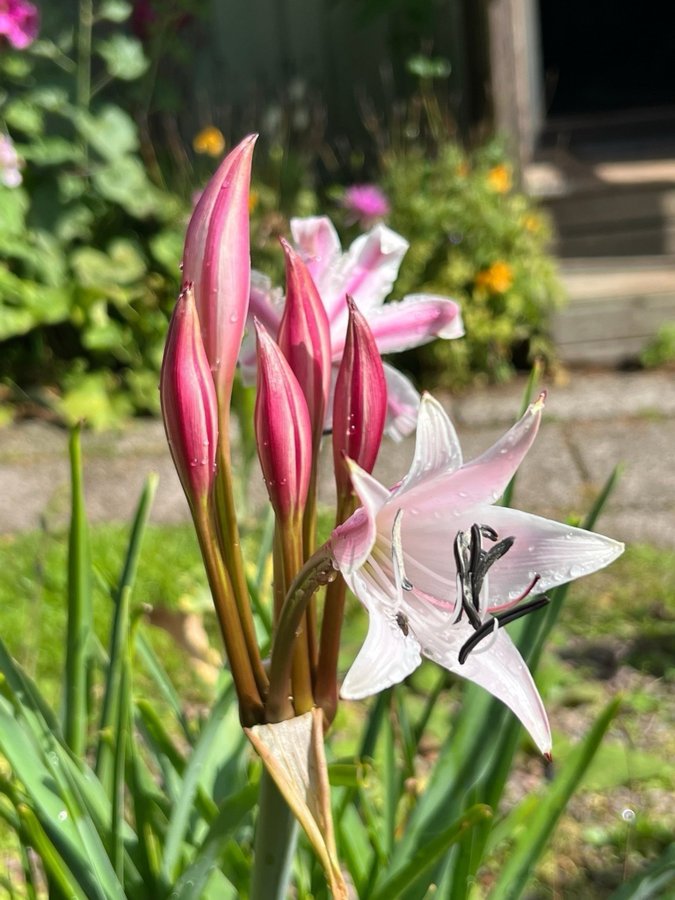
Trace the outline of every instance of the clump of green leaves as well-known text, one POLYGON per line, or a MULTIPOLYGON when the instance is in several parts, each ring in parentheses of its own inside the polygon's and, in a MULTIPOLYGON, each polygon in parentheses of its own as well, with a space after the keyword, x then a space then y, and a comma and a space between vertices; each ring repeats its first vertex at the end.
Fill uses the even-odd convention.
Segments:
POLYGON ((643 365, 649 368, 675 363, 675 322, 670 322, 662 325, 654 338, 642 351, 640 355, 640 360, 643 365))
POLYGON ((3 51, 0 62, 4 90, 0 95, 0 132, 9 133, 23 162, 23 183, 17 187, 0 187, 0 338, 4 363, 0 375, 24 384, 60 383, 56 404, 66 419, 88 418, 95 425, 105 426, 132 410, 155 410, 158 404, 156 386, 168 311, 177 290, 184 203, 150 176, 142 156, 138 125, 114 100, 123 95, 128 84, 140 78, 148 65, 141 42, 124 29, 132 6, 119 0, 81 4, 78 23, 60 21, 56 10, 45 16, 43 36, 24 52, 3 51))
POLYGON ((433 380, 452 387, 483 378, 499 381, 510 377, 515 365, 539 357, 550 360, 553 350, 546 331, 548 314, 563 298, 553 262, 547 251, 550 234, 546 218, 523 193, 513 188, 513 169, 499 144, 489 144, 469 156, 456 143, 441 145, 435 156, 426 156, 411 147, 403 153, 391 153, 383 159, 383 186, 389 196, 392 212, 388 224, 411 242, 402 266, 396 289, 397 297, 417 291, 451 296, 460 302, 467 332, 462 341, 438 341, 419 351, 419 363, 433 380))

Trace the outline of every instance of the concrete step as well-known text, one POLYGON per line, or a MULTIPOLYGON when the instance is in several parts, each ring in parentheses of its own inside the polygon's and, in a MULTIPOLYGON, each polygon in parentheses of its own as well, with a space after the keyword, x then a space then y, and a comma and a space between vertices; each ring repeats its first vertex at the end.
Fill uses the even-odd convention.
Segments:
POLYGON ((636 360, 641 352, 654 338, 663 324, 675 321, 675 257, 644 257, 628 259, 609 258, 562 260, 561 276, 569 297, 567 306, 552 316, 551 333, 562 361, 571 364, 619 365, 636 360))

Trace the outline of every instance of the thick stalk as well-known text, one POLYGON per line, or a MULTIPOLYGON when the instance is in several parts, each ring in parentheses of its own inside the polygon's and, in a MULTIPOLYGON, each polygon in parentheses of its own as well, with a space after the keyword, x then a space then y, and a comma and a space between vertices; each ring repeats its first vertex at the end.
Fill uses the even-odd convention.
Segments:
POLYGON ((326 589, 315 690, 316 705, 324 711, 325 728, 333 722, 337 711, 338 699, 337 673, 340 643, 340 636, 346 596, 346 584, 342 576, 338 576, 326 589))
MULTIPOLYGON (((338 700, 337 672, 341 633, 346 595, 346 586, 343 577, 339 576, 327 587, 326 592, 319 650, 319 659, 316 676, 315 689, 315 702, 324 712, 326 726, 332 723, 337 710, 338 700)), ((351 515, 354 505, 354 500, 351 492, 339 498, 336 515, 336 526, 341 524, 351 515)))
POLYGON ((313 594, 322 586, 327 584, 337 576, 328 545, 323 545, 304 565, 290 586, 277 627, 270 663, 270 684, 266 707, 267 722, 276 722, 288 718, 288 687, 291 675, 292 655, 295 639, 309 601, 313 594))
MULTIPOLYGON (((296 638, 292 647, 291 690, 295 712, 298 716, 309 711, 314 705, 310 662, 307 635, 307 611, 305 607, 295 633, 296 638)), ((300 521, 280 522, 279 532, 284 591, 286 594, 295 577, 302 567, 302 531, 300 521)))
POLYGON ((287 900, 293 858, 297 841, 298 823, 266 768, 262 769, 256 829, 254 843, 254 861, 250 896, 250 900, 287 900))
POLYGON ((196 529, 202 555, 234 682, 238 697, 242 724, 249 726, 263 722, 263 706, 261 694, 257 685, 237 609, 231 583, 219 552, 212 538, 212 530, 207 508, 203 506, 194 513, 196 529))
POLYGON ((267 689, 267 677, 263 666, 257 641, 244 570, 233 492, 229 438, 229 417, 221 416, 219 427, 220 438, 218 449, 217 472, 215 486, 215 515, 221 552, 230 581, 245 643, 259 692, 263 697, 267 689))

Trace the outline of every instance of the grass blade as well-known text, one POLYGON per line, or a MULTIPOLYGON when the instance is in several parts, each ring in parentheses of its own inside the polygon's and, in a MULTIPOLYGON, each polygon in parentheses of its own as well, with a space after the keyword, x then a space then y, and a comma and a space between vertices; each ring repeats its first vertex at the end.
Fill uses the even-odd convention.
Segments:
POLYGON ((434 866, 447 852, 449 848, 462 839, 466 831, 493 814, 488 806, 478 805, 473 807, 421 848, 402 866, 392 875, 384 879, 369 896, 367 900, 390 900, 395 897, 401 897, 403 892, 434 866))
POLYGON ((232 833, 244 818, 255 806, 258 794, 258 783, 248 785, 224 802, 217 816, 212 823, 204 839, 196 852, 194 861, 178 880, 172 890, 172 896, 179 900, 201 900, 203 890, 225 842, 232 838, 232 833))
POLYGON ((499 880, 492 889, 491 900, 515 900, 524 890, 537 862, 547 843, 559 818, 580 782, 599 747, 603 737, 619 708, 621 698, 615 698, 604 709, 583 741, 570 756, 565 765, 537 806, 523 834, 511 849, 499 874, 499 880))
POLYGON ((115 611, 110 641, 109 660, 100 723, 95 769, 97 776, 107 791, 114 807, 116 790, 114 782, 115 749, 116 743, 113 736, 120 721, 120 703, 130 708, 129 698, 122 699, 122 687, 130 691, 130 685, 122 678, 128 651, 130 603, 132 589, 136 574, 141 543, 148 519, 158 480, 156 475, 150 475, 143 489, 132 525, 130 537, 119 581, 115 593, 115 611))
POLYGON ((84 502, 80 426, 71 429, 69 444, 71 483, 71 512, 68 551, 68 609, 65 672, 64 713, 64 732, 66 743, 77 757, 82 757, 86 749, 88 710, 88 693, 89 637, 92 627, 91 564, 89 535, 84 502))
POLYGON ((69 868, 44 830, 41 824, 31 809, 24 805, 20 805, 17 811, 21 820, 22 825, 32 845, 42 861, 51 884, 56 885, 63 896, 74 900, 91 900, 92 896, 83 889, 78 879, 69 868))
POLYGON ((195 797, 203 771, 207 766, 210 757, 214 752, 222 749, 216 742, 221 730, 221 726, 226 715, 233 702, 234 691, 229 683, 227 688, 222 691, 213 708, 196 744, 183 777, 180 792, 173 809, 166 834, 161 872, 163 877, 170 883, 175 881, 181 848, 187 831, 195 797))

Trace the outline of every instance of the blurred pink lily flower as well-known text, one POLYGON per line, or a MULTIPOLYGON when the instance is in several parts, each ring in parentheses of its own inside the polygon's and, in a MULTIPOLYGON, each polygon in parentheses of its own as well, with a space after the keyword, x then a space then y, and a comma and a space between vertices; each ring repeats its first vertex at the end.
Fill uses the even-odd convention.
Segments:
POLYGON ((390 491, 352 462, 350 475, 362 505, 346 523, 334 530, 331 542, 335 561, 347 582, 370 615, 366 640, 342 685, 341 696, 356 699, 368 696, 404 679, 420 664, 422 655, 483 687, 508 706, 522 722, 543 754, 550 754, 551 734, 544 706, 526 664, 503 626, 548 601, 538 596, 548 589, 606 566, 622 552, 623 545, 606 537, 512 509, 495 505, 536 437, 543 408, 543 395, 495 445, 475 460, 464 463, 455 430, 440 404, 427 394, 421 403, 414 460, 405 479, 390 491))
POLYGON ((31 3, 26 0, 0 0, 0 36, 4 36, 11 46, 17 49, 25 49, 34 41, 37 35, 39 26, 39 13, 37 8, 31 3))
POLYGON ((385 194, 378 186, 370 184, 353 185, 346 189, 341 202, 348 215, 350 222, 354 223, 358 222, 362 227, 367 228, 372 226, 379 220, 389 214, 390 210, 389 202, 385 194))
MULTIPOLYGON (((347 295, 351 296, 370 327, 380 354, 393 353, 419 346, 438 337, 448 339, 461 337, 464 332, 459 306, 451 299, 425 294, 412 294, 397 302, 384 302, 394 283, 402 260, 409 245, 404 238, 382 224, 356 239, 344 254, 336 230, 327 216, 291 219, 291 230, 296 245, 314 281, 326 311, 330 329, 333 370, 337 370, 344 347, 348 321, 347 295)), ((409 380, 390 365, 384 365, 388 397, 387 434, 398 441, 414 430, 419 404, 419 395, 409 380)), ((250 302, 249 325, 253 316, 261 321, 273 336, 277 333, 284 302, 282 292, 272 288, 269 279, 254 272, 250 302)), ((247 384, 255 380, 255 350, 250 327, 249 336, 244 342, 240 359, 242 376, 247 384)), ((330 407, 326 425, 330 426, 330 407)))

